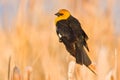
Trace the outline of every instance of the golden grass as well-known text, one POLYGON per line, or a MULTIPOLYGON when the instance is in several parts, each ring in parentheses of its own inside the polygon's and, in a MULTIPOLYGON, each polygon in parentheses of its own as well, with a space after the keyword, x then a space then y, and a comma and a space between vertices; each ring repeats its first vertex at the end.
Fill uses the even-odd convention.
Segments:
MULTIPOLYGON (((68 71, 69 73, 68 65, 69 67, 71 61, 75 61, 75 59, 71 56, 69 54, 65 49, 64 45, 60 43, 59 44, 58 38, 56 35, 54 21, 54 15, 56 8, 61 8, 66 7, 64 3, 63 6, 57 5, 56 6, 54 10, 50 12, 46 12, 44 8, 42 7, 46 7, 43 4, 44 0, 40 0, 40 2, 36 0, 29 0, 29 5, 26 9, 29 11, 25 12, 25 9, 27 1, 25 0, 21 0, 19 6, 17 13, 17 15, 13 21, 13 26, 12 26, 10 31, 5 31, 2 29, 0 29, 0 57, 1 55, 0 64, 0 80, 7 80, 8 66, 9 58, 11 55, 11 65, 10 69, 11 75, 10 73, 11 80, 19 80, 18 76, 23 79, 25 80, 29 80, 28 77, 31 80, 82 80, 119 80, 120 72, 119 74, 119 69, 120 63, 118 63, 119 59, 118 56, 120 56, 119 54, 120 46, 120 39, 119 39, 117 44, 119 44, 117 47, 116 43, 115 43, 117 39, 115 38, 114 31, 114 26, 111 15, 112 11, 111 9, 113 5, 112 3, 108 1, 109 4, 107 9, 105 13, 101 11, 99 11, 98 2, 97 0, 93 0, 92 2, 82 1, 84 2, 76 2, 70 1, 72 2, 65 1, 68 5, 66 8, 70 9, 72 14, 76 17, 78 18, 81 23, 83 28, 88 35, 89 37, 88 44, 90 48, 90 53, 88 53, 89 55, 96 67, 97 76, 96 76, 84 66, 83 66, 76 64, 74 70, 72 70, 72 76, 70 79, 68 76, 68 71), (16 68, 19 69, 20 73, 18 72, 14 75, 16 68), (117 56, 115 56, 115 53, 117 53, 117 56), (80 6, 81 10, 79 8, 80 6), (15 79, 14 78, 15 75, 15 79)), ((61 0, 60 3, 64 2, 61 0)))

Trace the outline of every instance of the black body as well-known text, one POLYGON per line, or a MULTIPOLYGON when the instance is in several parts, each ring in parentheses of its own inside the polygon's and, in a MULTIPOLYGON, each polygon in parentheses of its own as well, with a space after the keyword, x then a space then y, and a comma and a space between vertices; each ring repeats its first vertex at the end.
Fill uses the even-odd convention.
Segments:
POLYGON ((83 64, 88 67, 91 63, 91 61, 86 52, 84 48, 85 47, 89 52, 89 49, 87 45, 86 41, 88 38, 87 34, 85 33, 81 27, 81 26, 78 20, 72 16, 71 16, 66 20, 61 20, 56 23, 56 31, 59 38, 60 42, 64 43, 65 46, 67 50, 70 54, 76 58, 76 61, 77 63, 82 65, 83 64))

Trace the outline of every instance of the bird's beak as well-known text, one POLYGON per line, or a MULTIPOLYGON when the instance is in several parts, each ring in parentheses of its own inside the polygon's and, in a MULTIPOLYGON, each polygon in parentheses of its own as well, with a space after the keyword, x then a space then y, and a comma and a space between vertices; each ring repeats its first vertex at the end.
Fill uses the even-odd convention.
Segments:
POLYGON ((64 14, 58 12, 59 13, 54 14, 57 16, 60 16, 64 14))
POLYGON ((59 12, 54 15, 59 16, 60 16, 59 12))

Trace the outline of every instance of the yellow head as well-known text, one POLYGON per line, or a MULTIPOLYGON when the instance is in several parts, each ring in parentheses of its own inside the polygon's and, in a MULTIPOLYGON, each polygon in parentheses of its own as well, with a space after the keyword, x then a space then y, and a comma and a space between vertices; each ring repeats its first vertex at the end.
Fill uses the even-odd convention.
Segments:
POLYGON ((55 25, 58 21, 62 20, 64 20, 68 19, 70 15, 71 15, 69 11, 65 9, 61 9, 55 14, 57 17, 55 20, 55 25))

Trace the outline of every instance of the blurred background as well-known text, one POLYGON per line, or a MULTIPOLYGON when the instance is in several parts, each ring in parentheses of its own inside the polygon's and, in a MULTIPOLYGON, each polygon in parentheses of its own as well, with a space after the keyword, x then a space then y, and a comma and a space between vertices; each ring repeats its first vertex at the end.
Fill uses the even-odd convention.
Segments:
MULTIPOLYGON (((8 67, 9 61, 9 57, 11 57, 10 68, 10 80, 14 72, 13 71, 14 66, 17 66, 19 69, 18 73, 25 79, 23 80, 30 80, 25 77, 27 76, 28 78, 28 73, 30 73, 30 79, 32 80, 120 80, 120 62, 119 64, 120 51, 120 0, 56 0, 4 0, 0 0, 0 80, 7 80, 9 71, 8 67), (66 9, 70 11, 72 15, 78 19, 81 23, 82 27, 88 35, 89 36, 88 45, 90 49, 90 53, 89 51, 88 54, 92 61, 95 66, 96 72, 97 72, 97 76, 96 76, 84 66, 83 66, 76 64, 73 73, 72 78, 68 79, 68 67, 70 62, 75 60, 66 50, 63 44, 59 42, 58 38, 56 34, 56 28, 54 22, 54 20, 56 16, 54 14, 60 9, 66 9), (27 71, 31 67, 30 71, 31 72, 27 71)), ((19 79, 11 79, 14 80, 21 80, 19 79)))

